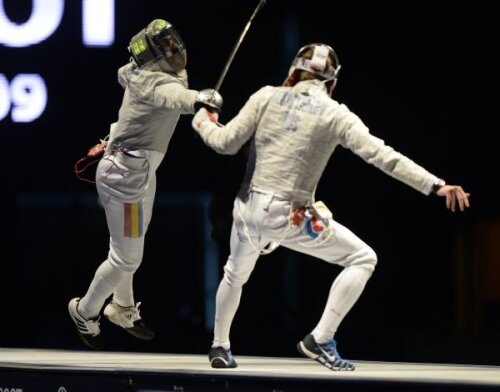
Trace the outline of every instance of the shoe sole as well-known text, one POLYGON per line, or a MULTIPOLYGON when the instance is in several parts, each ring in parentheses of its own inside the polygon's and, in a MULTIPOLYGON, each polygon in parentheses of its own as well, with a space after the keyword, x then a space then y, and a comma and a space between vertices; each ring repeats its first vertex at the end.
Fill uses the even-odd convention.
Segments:
POLYGON ((153 340, 155 336, 154 332, 152 335, 145 335, 140 332, 136 331, 133 326, 133 328, 123 328, 126 332, 135 337, 142 340, 153 340))
POLYGON ((218 357, 211 359, 211 367, 214 368, 236 368, 238 364, 234 363, 234 364, 230 366, 224 359, 218 357))
POLYGON ((314 360, 331 370, 336 371, 354 371, 356 367, 350 368, 343 368, 334 366, 331 362, 326 361, 323 357, 317 354, 313 353, 305 348, 305 346, 302 342, 302 341, 297 344, 297 349, 300 353, 306 357, 314 360))
POLYGON ((78 335, 80 339, 85 345, 93 350, 101 350, 104 348, 104 344, 98 343, 100 344, 93 344, 89 342, 85 336, 86 335, 79 332, 78 331, 78 335))
POLYGON ((113 321, 109 316, 104 313, 105 318, 110 322, 116 326, 119 327, 124 330, 128 333, 136 338, 143 340, 153 340, 155 336, 155 334, 153 333, 149 335, 146 335, 138 331, 137 331, 136 327, 134 327, 128 328, 124 327, 118 323, 113 321))

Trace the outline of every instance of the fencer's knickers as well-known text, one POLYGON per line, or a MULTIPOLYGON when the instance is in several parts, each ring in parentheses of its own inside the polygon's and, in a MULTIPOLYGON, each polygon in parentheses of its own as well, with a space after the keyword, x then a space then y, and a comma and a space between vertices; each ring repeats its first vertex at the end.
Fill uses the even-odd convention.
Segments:
POLYGON ((348 267, 354 265, 361 265, 369 271, 373 271, 377 260, 375 252, 365 243, 347 228, 332 219, 328 222, 333 234, 328 241, 318 242, 306 233, 303 227, 290 225, 290 211, 298 203, 282 199, 271 192, 264 191, 253 188, 244 198, 240 196, 234 201, 233 216, 233 224, 230 243, 231 251, 227 264, 224 268, 226 281, 233 286, 241 286, 247 281, 259 256, 259 250, 264 249, 271 241, 278 241, 280 245, 296 251, 314 256, 330 263, 337 264, 343 267, 348 267))
POLYGON ((142 260, 144 245, 144 237, 151 219, 156 187, 156 170, 165 156, 157 151, 143 150, 112 151, 108 150, 99 163, 96 174, 96 183, 99 196, 106 213, 106 217, 110 235, 110 243, 108 261, 114 266, 124 271, 133 272, 138 268, 142 260))

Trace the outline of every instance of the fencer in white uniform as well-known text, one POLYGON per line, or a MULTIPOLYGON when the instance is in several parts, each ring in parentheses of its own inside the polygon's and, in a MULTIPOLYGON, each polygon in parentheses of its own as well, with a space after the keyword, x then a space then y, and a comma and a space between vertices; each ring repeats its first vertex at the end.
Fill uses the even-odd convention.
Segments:
POLYGON ((86 345, 93 349, 103 348, 103 340, 100 329, 100 316, 102 309, 105 317, 137 338, 151 340, 155 334, 143 321, 139 312, 139 303, 134 300, 133 277, 143 258, 144 240, 151 218, 156 186, 156 171, 163 160, 180 115, 194 113, 197 105, 210 107, 214 110, 219 110, 223 100, 219 94, 210 89, 199 91, 188 89, 185 44, 172 24, 162 19, 155 19, 144 29, 132 38, 128 49, 132 57, 130 62, 118 70, 118 81, 125 90, 117 122, 112 124, 105 152, 97 167, 96 176, 97 191, 105 211, 110 237, 108 257, 98 268, 86 294, 81 298, 73 298, 68 305, 70 315, 76 325, 79 336, 86 345), (109 296, 113 299, 104 307, 109 296))
POLYGON ((355 370, 353 362, 341 358, 336 348, 335 333, 343 319, 360 296, 377 263, 377 256, 374 250, 347 228, 335 220, 324 203, 315 200, 315 190, 330 157, 338 145, 346 148, 389 175, 426 195, 433 193, 446 197, 447 207, 455 211, 457 203, 461 210, 469 206, 468 195, 460 186, 446 185, 444 181, 387 145, 379 138, 372 135, 362 121, 344 105, 330 98, 335 86, 340 65, 336 54, 330 46, 323 44, 309 44, 299 49, 283 87, 265 86, 252 95, 237 115, 224 126, 218 122, 218 115, 204 109, 199 109, 192 122, 193 127, 207 145, 221 154, 235 154, 247 141, 251 140, 245 180, 234 202, 232 230, 230 240, 230 254, 217 292, 214 337, 209 358, 212 367, 237 367, 230 349, 230 328, 239 304, 243 286, 247 281, 260 255, 268 252, 280 245, 318 258, 344 268, 332 283, 323 313, 317 325, 297 346, 300 353, 334 370, 355 370))

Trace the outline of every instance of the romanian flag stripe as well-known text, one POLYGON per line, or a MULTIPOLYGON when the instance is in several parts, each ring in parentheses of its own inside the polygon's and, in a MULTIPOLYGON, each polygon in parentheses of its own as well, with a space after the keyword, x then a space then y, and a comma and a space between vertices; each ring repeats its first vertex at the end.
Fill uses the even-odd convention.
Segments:
POLYGON ((136 238, 141 237, 143 233, 143 212, 142 203, 124 203, 124 237, 136 238))

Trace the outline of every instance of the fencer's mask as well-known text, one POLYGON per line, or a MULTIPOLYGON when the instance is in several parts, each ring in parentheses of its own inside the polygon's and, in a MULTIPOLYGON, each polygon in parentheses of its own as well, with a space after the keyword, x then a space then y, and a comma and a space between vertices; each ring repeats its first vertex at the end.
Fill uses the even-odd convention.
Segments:
POLYGON ((288 76, 283 85, 286 86, 292 86, 299 82, 299 75, 300 71, 305 71, 314 76, 314 78, 321 80, 325 85, 330 96, 337 82, 337 76, 340 69, 341 68, 338 57, 333 48, 325 44, 317 43, 313 43, 304 46, 298 51, 293 61, 289 71, 288 76))
POLYGON ((132 56, 132 58, 139 67, 141 67, 152 62, 157 62, 164 71, 177 73, 185 68, 187 59, 185 45, 180 36, 171 23, 161 19, 155 19, 144 29, 133 37, 130 42, 128 49, 132 56))

